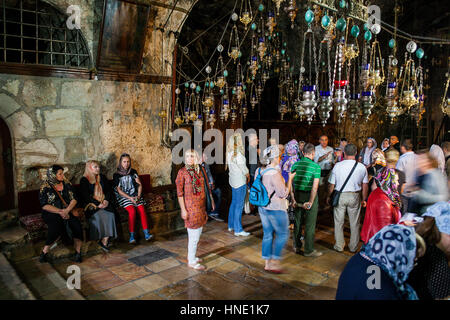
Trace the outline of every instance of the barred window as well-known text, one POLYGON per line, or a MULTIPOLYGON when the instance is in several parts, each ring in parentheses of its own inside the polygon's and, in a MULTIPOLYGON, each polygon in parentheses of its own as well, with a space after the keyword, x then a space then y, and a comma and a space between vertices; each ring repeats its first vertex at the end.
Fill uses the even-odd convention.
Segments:
POLYGON ((71 30, 66 26, 67 15, 51 5, 39 0, 0 0, 0 62, 27 64, 33 64, 70 67, 89 68, 91 64, 91 61, 86 42, 80 30, 74 28, 71 30))

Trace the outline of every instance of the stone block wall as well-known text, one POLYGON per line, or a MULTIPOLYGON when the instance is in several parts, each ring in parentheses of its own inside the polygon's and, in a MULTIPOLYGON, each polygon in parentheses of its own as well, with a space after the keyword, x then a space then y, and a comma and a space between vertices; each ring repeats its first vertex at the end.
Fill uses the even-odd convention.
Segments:
MULTIPOLYGON (((17 192, 39 188, 48 166, 55 163, 62 165, 66 168, 66 177, 74 183, 78 183, 84 171, 84 165, 87 160, 94 159, 101 161, 104 173, 111 179, 121 153, 126 152, 132 155, 132 165, 139 173, 152 175, 152 186, 170 184, 171 154, 170 150, 160 145, 161 126, 158 114, 162 107, 171 103, 171 86, 166 84, 163 94, 159 83, 142 83, 67 79, 63 78, 23 76, 0 73, 0 115, 6 122, 11 132, 13 143, 15 185, 13 190, 17 192)), ((176 42, 174 32, 180 31, 186 15, 197 0, 179 0, 172 14, 173 2, 168 0, 138 0, 150 5, 150 14, 146 40, 144 46, 142 74, 165 76, 172 76, 172 62, 173 52, 176 42), (166 25, 164 34, 158 28, 166 25)), ((103 12, 103 0, 44 0, 66 14, 68 5, 79 5, 81 9, 81 31, 86 41, 93 62, 96 58, 103 12)))
MULTIPOLYGON (((133 165, 139 172, 151 175, 153 185, 170 184, 170 171, 171 151, 160 146, 160 121, 158 114, 161 108, 161 84, 151 84, 105 81, 77 80, 9 75, 0 75, 0 115, 8 124, 14 140, 17 192, 37 188, 40 183, 40 178, 45 172, 45 168, 54 163, 63 164, 68 170, 67 177, 77 184, 83 173, 85 160, 94 159, 101 161, 105 172, 110 179, 115 170, 120 153, 127 152, 132 156, 133 165)), ((166 85, 164 93, 164 102, 168 104, 171 100, 171 87, 166 85)))

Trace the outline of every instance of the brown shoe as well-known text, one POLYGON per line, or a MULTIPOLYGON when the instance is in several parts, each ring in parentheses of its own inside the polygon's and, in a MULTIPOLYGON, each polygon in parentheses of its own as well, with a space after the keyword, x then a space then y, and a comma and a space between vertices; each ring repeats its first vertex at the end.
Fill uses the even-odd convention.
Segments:
POLYGON ((304 255, 304 256, 309 257, 318 257, 322 255, 323 255, 323 253, 316 250, 315 250, 312 252, 307 254, 306 252, 304 255))

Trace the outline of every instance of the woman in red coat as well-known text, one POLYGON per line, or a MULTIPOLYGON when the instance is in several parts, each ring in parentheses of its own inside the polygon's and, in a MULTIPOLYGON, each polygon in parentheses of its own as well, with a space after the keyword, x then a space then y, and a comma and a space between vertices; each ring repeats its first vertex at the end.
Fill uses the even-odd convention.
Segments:
POLYGON ((401 207, 401 201, 398 189, 398 175, 396 174, 394 169, 386 167, 374 177, 377 187, 370 195, 367 202, 366 212, 363 225, 361 232, 361 240, 366 244, 370 238, 385 226, 392 224, 397 224, 401 217, 400 209, 401 207))

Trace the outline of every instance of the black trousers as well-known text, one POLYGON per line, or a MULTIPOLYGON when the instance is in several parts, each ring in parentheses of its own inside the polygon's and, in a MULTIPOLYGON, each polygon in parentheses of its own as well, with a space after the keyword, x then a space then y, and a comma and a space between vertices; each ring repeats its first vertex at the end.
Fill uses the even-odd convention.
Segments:
POLYGON ((70 241, 71 240, 66 231, 66 227, 65 223, 67 223, 70 229, 72 234, 72 238, 79 239, 83 241, 83 232, 81 223, 78 218, 74 217, 71 213, 69 219, 65 221, 59 214, 49 213, 45 212, 42 215, 44 221, 48 227, 48 232, 46 241, 45 245, 50 245, 60 236, 65 239, 70 241))

